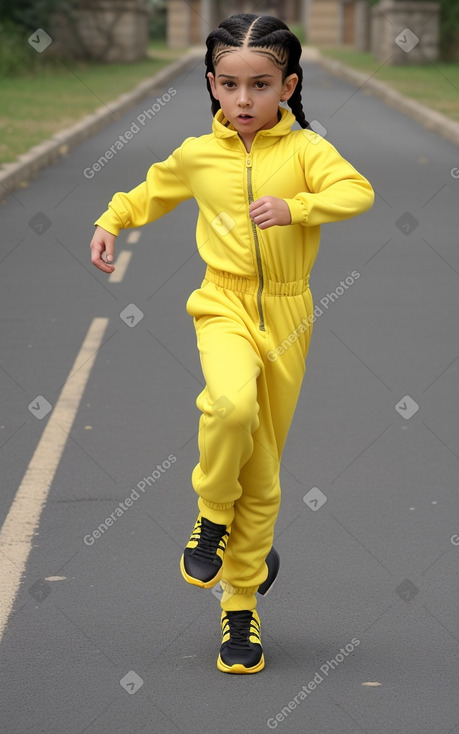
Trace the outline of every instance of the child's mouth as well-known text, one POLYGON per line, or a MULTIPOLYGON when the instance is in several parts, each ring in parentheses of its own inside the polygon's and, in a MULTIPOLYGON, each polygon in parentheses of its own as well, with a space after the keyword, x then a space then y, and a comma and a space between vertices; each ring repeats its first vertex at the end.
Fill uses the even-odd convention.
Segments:
POLYGON ((238 117, 238 119, 242 122, 248 122, 254 119, 251 115, 245 114, 240 114, 238 117))

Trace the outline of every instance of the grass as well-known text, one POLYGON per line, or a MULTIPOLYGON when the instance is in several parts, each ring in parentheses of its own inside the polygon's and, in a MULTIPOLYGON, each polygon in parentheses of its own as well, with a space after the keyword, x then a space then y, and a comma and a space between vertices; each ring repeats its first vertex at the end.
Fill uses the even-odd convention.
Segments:
POLYGON ((359 52, 351 48, 343 47, 321 47, 320 50, 323 55, 337 60, 363 73, 373 75, 376 80, 384 82, 401 93, 437 111, 454 120, 459 122, 459 62, 435 62, 424 65, 402 66, 386 66, 375 60, 372 54, 359 52))
POLYGON ((290 24, 289 27, 292 32, 299 40, 301 44, 305 44, 306 42, 306 37, 304 25, 300 23, 296 23, 298 24, 290 24))
POLYGON ((6 75, 0 82, 0 164, 13 161, 22 153, 47 139, 56 132, 70 126, 88 114, 136 86, 141 81, 152 76, 160 69, 180 56, 183 51, 167 49, 164 43, 150 47, 147 60, 131 64, 107 64, 63 62, 44 63, 31 71, 13 75, 6 75))

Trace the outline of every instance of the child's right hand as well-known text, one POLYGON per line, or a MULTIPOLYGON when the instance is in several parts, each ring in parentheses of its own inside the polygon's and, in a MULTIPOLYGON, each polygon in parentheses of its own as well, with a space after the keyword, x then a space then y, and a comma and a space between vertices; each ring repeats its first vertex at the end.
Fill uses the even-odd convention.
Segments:
POLYGON ((97 226, 93 237, 90 244, 91 252, 91 263, 101 270, 107 273, 112 273, 115 268, 110 262, 113 261, 114 255, 114 246, 116 237, 101 227, 97 226), (106 259, 102 259, 102 255, 105 251, 106 259))

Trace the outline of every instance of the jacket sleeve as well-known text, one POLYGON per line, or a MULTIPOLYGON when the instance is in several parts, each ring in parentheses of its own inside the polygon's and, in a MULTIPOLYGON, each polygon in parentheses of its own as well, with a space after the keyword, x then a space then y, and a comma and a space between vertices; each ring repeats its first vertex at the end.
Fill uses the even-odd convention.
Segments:
POLYGON ((329 142, 309 131, 303 131, 304 134, 311 137, 304 149, 304 175, 309 192, 300 192, 295 197, 285 200, 289 207, 292 219, 291 224, 301 224, 305 226, 316 226, 325 223, 343 220, 360 214, 371 208, 374 201, 374 191, 368 180, 363 176, 347 161, 339 153, 329 142))
POLYGON ((116 193, 109 204, 107 210, 97 219, 95 223, 117 237, 121 229, 139 227, 150 222, 154 221, 172 210, 182 201, 192 198, 193 193, 188 183, 185 168, 182 162, 182 150, 188 139, 171 154, 167 160, 153 164, 148 171, 145 181, 130 191, 116 193))

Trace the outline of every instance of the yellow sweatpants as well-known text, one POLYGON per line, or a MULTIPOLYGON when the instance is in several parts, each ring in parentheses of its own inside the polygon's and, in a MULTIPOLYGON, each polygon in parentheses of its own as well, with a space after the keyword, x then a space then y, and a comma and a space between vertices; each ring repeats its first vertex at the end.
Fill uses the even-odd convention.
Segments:
POLYGON ((258 281, 230 275, 208 267, 200 288, 192 292, 187 303, 187 310, 194 320, 201 363, 206 386, 195 402, 201 412, 198 437, 199 461, 192 474, 192 486, 199 496, 198 505, 203 516, 216 523, 232 525, 224 560, 221 585, 224 591, 220 606, 227 611, 256 608, 256 589, 267 577, 267 567, 264 561, 273 543, 274 526, 278 514, 281 493, 279 477, 281 455, 297 402, 305 370, 305 361, 312 329, 307 320, 313 313, 312 298, 307 279, 282 283, 267 280, 264 284, 262 302, 265 330, 260 329, 260 304, 257 300, 258 281))

